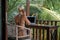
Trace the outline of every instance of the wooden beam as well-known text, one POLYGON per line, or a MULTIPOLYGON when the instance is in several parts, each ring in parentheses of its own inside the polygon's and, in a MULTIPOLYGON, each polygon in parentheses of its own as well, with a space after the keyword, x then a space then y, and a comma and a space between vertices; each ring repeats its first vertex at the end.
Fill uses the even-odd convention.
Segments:
POLYGON ((7 13, 8 7, 7 0, 4 2, 6 3, 5 6, 6 4, 5 11, 6 20, 5 18, 6 22, 5 26, 6 24, 6 26, 5 30, 6 28, 5 35, 5 40, 8 40, 8 33, 7 22, 7 13))
POLYGON ((30 0, 26 0, 26 15, 29 16, 30 14, 30 0))

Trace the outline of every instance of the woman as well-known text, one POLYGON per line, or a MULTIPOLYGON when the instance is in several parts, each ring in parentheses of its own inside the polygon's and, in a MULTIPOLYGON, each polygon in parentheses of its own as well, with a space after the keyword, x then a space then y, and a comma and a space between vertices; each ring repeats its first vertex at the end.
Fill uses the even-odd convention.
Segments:
MULTIPOLYGON (((25 22, 27 25, 30 25, 31 24, 26 15, 26 13, 23 7, 18 7, 19 14, 17 16, 15 16, 15 22, 16 22, 16 25, 20 26, 20 28, 18 28, 18 31, 19 33, 18 33, 18 36, 23 36, 23 35, 26 35, 26 31, 25 30, 26 27, 25 27, 25 22), (21 31, 22 29, 23 31, 21 31), (19 31, 20 31, 20 32, 19 31)), ((31 33, 30 36, 31 36, 31 33)))

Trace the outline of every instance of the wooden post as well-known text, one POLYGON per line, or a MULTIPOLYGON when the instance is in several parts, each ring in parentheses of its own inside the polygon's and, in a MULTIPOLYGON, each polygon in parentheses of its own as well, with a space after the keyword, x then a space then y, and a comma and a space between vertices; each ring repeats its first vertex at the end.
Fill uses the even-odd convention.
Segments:
POLYGON ((4 2, 6 2, 5 6, 6 4, 5 10, 6 22, 6 28, 5 35, 5 39, 8 40, 8 33, 7 22, 7 11, 8 9, 7 0, 4 2))
MULTIPOLYGON (((0 9, 0 40, 2 40, 2 24, 1 26, 2 22, 1 21, 2 21, 2 17, 1 14, 2 16, 1 9, 1 8, 0 9)), ((2 3, 1 0, 0 1, 0 7, 1 7, 1 3, 2 3)))
POLYGON ((2 40, 6 40, 6 22, 5 18, 7 17, 5 17, 6 9, 5 11, 6 6, 4 5, 6 5, 5 1, 6 2, 5 0, 1 0, 1 3, 3 7, 2 8, 2 40), (4 4, 4 3, 5 3, 5 4, 4 4))
POLYGON ((29 16, 30 14, 30 0, 26 0, 26 15, 29 16))

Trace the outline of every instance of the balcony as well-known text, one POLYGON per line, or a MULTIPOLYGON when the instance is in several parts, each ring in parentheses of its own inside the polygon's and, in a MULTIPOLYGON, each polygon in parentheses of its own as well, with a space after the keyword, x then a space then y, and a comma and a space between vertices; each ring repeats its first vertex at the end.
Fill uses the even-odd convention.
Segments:
POLYGON ((36 24, 40 25, 41 26, 31 25, 26 26, 32 30, 31 33, 32 31, 32 40, 60 40, 59 37, 60 37, 60 33, 58 31, 60 21, 50 20, 36 20, 36 24), (42 27, 42 25, 43 25, 43 26, 42 27))
MULTIPOLYGON (((36 25, 31 25, 34 27, 32 27, 28 25, 26 25, 26 27, 30 28, 32 33, 32 40, 60 40, 60 33, 59 29, 60 25, 59 26, 60 22, 60 21, 50 20, 36 20, 36 24, 41 25, 37 27, 36 25)), ((12 27, 12 33, 11 31, 12 35, 12 37, 14 33, 13 33, 15 30, 14 31, 12 27)), ((13 37, 12 38, 13 40, 13 37)), ((14 36, 14 38, 15 38, 15 37, 14 36)))

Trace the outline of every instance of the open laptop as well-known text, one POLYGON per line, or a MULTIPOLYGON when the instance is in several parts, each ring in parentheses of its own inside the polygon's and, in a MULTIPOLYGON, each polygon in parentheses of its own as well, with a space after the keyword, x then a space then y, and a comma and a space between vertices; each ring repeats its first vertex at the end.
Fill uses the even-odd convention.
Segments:
POLYGON ((36 24, 36 16, 27 16, 28 20, 32 23, 30 24, 32 25, 36 24))

